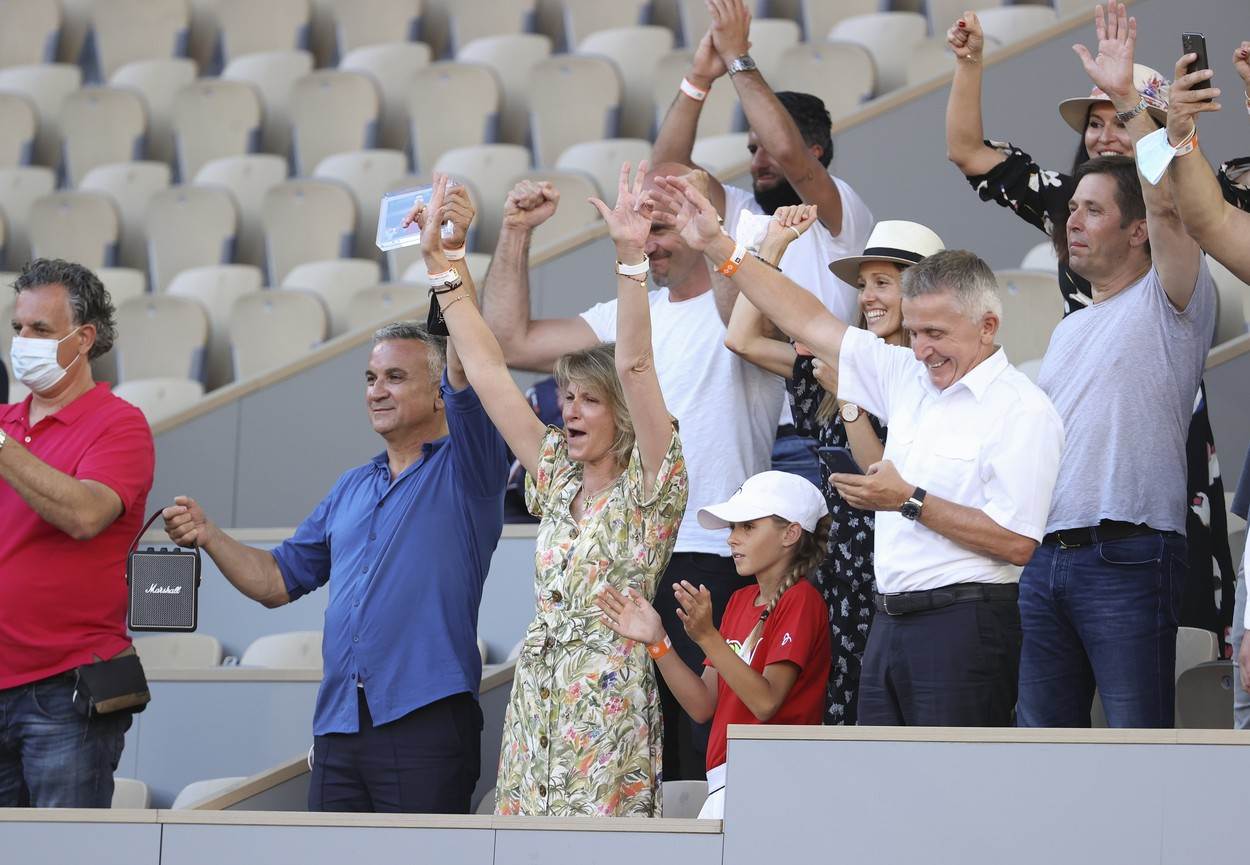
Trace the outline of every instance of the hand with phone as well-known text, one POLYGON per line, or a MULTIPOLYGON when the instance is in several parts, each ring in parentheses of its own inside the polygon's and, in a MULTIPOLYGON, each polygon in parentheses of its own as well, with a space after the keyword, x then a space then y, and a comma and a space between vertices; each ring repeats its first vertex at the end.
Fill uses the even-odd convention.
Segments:
POLYGON ((838 474, 852 474, 863 475, 863 471, 855 460, 849 448, 829 446, 822 446, 817 448, 818 456, 831 475, 838 474))
POLYGON ((1196 116, 1201 113, 1220 110, 1220 105, 1214 98, 1220 95, 1220 89, 1209 86, 1213 73, 1208 66, 1205 38, 1200 33, 1185 33, 1182 37, 1183 54, 1174 67, 1174 77, 1169 96, 1167 131, 1169 143, 1174 147, 1187 139, 1194 130, 1196 116))

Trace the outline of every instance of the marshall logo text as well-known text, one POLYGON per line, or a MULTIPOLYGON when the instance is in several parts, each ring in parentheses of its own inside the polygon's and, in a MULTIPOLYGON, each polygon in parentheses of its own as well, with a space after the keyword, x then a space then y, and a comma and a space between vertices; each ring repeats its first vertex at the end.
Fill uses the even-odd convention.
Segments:
POLYGON ((180 594, 182 586, 162 586, 154 584, 145 589, 145 594, 164 594, 175 595, 180 594))

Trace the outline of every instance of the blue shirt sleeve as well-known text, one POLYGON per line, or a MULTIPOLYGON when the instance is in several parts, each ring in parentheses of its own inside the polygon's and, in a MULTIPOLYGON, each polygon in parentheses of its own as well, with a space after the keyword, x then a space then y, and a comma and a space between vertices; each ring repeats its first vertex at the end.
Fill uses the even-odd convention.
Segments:
POLYGON ((315 508, 296 530, 292 537, 270 551, 282 574, 287 592, 292 601, 324 585, 329 580, 331 573, 331 553, 328 530, 332 503, 335 499, 340 484, 336 483, 335 487, 315 508))
POLYGON ((444 373, 441 390, 445 406, 453 461, 457 478, 469 494, 478 497, 502 496, 506 485, 510 462, 507 447, 502 437, 491 421, 471 385, 459 391, 454 391, 444 373))

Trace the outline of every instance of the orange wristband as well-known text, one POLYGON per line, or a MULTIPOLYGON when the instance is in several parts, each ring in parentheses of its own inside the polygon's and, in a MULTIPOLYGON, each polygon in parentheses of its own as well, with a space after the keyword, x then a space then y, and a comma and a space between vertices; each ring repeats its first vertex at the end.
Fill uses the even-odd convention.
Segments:
POLYGON ((739 268, 747 253, 747 248, 743 244, 737 243, 730 257, 717 268, 717 272, 727 277, 733 276, 739 268))
POLYGON ((647 652, 653 660, 657 661, 670 652, 672 648, 671 639, 666 635, 661 643, 651 644, 647 645, 647 652))

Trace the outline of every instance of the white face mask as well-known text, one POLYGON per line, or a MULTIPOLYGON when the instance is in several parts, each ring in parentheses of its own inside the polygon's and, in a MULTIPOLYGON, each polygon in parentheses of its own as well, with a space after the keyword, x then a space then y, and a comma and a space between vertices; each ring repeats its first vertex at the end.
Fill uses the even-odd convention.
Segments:
MULTIPOLYGON (((60 343, 74 335, 81 327, 80 325, 60 340, 19 337, 14 337, 11 346, 11 359, 12 371, 15 378, 32 391, 36 393, 45 393, 60 383, 68 373, 69 367, 60 367, 57 356, 60 343)), ((77 355, 70 365, 77 361, 81 355, 77 355)))

